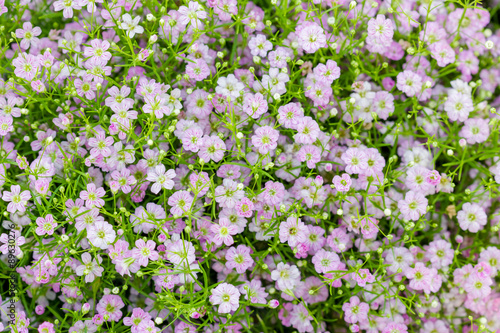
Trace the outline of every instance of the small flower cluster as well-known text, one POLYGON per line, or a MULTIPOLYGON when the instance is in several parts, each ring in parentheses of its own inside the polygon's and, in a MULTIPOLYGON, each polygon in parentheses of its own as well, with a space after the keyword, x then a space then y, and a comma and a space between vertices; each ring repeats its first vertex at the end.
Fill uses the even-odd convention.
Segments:
POLYGON ((395 333, 500 332, 500 117, 495 108, 500 106, 500 32, 495 1, 481 6, 480 1, 298 0, 221 0, 160 2, 152 0, 86 0, 26 1, 0 0, 0 212, 3 218, 0 236, 0 268, 16 280, 18 292, 12 295, 11 281, 0 282, 0 331, 21 333, 90 332, 341 332, 395 333), (15 255, 16 270, 10 269, 15 255))

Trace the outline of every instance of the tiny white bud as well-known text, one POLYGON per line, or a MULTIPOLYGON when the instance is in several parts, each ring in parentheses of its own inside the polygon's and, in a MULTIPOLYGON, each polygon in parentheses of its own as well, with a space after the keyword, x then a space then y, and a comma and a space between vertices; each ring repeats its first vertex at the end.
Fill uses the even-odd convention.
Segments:
POLYGON ((351 10, 355 8, 357 4, 357 2, 355 1, 351 1, 349 5, 349 9, 351 10))
POLYGON ((152 146, 153 144, 153 142, 150 138, 147 142, 148 146, 152 146))
POLYGON ((336 21, 335 17, 328 17, 327 22, 328 25, 332 26, 334 25, 336 21))
POLYGON ((493 41, 489 40, 487 42, 486 40, 485 46, 487 49, 491 49, 495 46, 494 45, 493 41))
POLYGON ((384 211, 384 215, 386 216, 390 216, 392 213, 393 212, 389 209, 387 207, 384 211))
POLYGON ((163 319, 159 317, 157 317, 155 318, 155 322, 157 325, 161 325, 163 323, 163 319))
POLYGON ((244 136, 242 132, 238 132, 236 136, 237 138, 241 140, 244 136))
POLYGON ((449 149, 447 151, 447 155, 449 156, 453 156, 454 152, 453 154, 453 150, 449 149))
POLYGON ((339 208, 337 211, 337 215, 343 215, 343 210, 339 208))

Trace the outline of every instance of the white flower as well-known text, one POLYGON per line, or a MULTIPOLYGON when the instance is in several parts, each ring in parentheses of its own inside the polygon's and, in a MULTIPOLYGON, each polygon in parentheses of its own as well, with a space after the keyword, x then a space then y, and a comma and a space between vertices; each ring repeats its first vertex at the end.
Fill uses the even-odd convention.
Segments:
POLYGON ((124 14, 122 17, 122 21, 120 24, 120 28, 127 31, 127 36, 131 38, 133 38, 137 32, 137 34, 139 34, 145 31, 143 27, 139 25, 140 17, 141 16, 136 16, 132 21, 132 17, 128 14, 124 14))

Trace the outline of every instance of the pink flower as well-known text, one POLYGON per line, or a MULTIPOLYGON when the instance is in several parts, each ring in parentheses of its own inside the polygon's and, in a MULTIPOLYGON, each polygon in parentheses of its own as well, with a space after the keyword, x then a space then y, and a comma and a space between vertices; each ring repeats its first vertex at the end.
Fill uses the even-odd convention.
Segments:
POLYGON ((115 86, 111 87, 107 92, 109 95, 105 100, 105 105, 110 107, 114 112, 118 112, 124 109, 126 110, 132 107, 134 103, 133 99, 126 97, 130 94, 131 90, 128 86, 124 85, 119 89, 115 86))
POLYGON ((331 85, 332 84, 334 80, 338 79, 340 76, 340 69, 335 61, 329 59, 328 61, 327 59, 326 65, 321 63, 317 65, 314 69, 314 73, 317 78, 321 81, 329 85, 331 85))
POLYGON ((267 112, 268 108, 268 104, 264 96, 260 93, 255 94, 247 93, 244 98, 243 111, 251 117, 255 119, 260 118, 263 114, 267 112))
POLYGON ((89 57, 93 58, 97 60, 109 61, 111 58, 111 54, 108 50, 110 46, 110 43, 106 40, 96 39, 94 39, 89 42, 90 46, 88 46, 84 47, 84 57, 89 57))
POLYGON ((404 219, 416 221, 420 218, 420 216, 424 215, 426 212, 428 201, 423 194, 419 192, 411 191, 407 192, 404 200, 398 200, 398 207, 403 215, 404 219))
POLYGON ((13 232, 8 234, 4 233, 0 236, 0 243, 4 243, 0 247, 0 252, 5 255, 11 253, 15 256, 19 256, 22 252, 20 246, 25 245, 26 241, 25 237, 21 236, 20 231, 14 230, 13 232), (14 239, 14 243, 12 243, 12 239, 14 239))
POLYGON ((84 75, 83 80, 83 81, 77 78, 74 81, 74 85, 78 95, 81 96, 86 96, 84 97, 92 101, 95 97, 95 91, 97 90, 96 85, 96 83, 91 80, 92 79, 84 75))
POLYGON ((363 172, 368 166, 368 157, 364 151, 360 148, 349 148, 342 154, 341 158, 346 164, 346 172, 350 174, 358 174, 363 172))
POLYGON ((254 206, 253 202, 249 199, 245 197, 239 201, 235 206, 238 216, 248 218, 252 216, 254 208, 254 206))
POLYGON ((59 11, 63 10, 63 17, 66 18, 72 18, 73 16, 73 10, 80 10, 81 6, 79 5, 79 1, 75 0, 58 0, 53 3, 54 9, 55 11, 59 11))
POLYGON ((54 326, 53 324, 45 321, 40 325, 38 327, 38 332, 41 333, 55 333, 54 326))
POLYGON ((450 120, 463 122, 467 120, 469 113, 474 110, 473 101, 469 94, 463 94, 455 90, 452 90, 447 97, 448 97, 444 105, 444 109, 447 113, 450 120))
POLYGON ((321 158, 321 152, 322 154, 321 148, 318 147, 314 145, 306 145, 301 148, 297 154, 297 156, 298 160, 302 162, 306 162, 308 168, 312 169, 316 168, 316 163, 320 162, 321 158))
POLYGON ((426 182, 431 185, 436 186, 440 183, 441 177, 438 171, 436 170, 431 170, 433 171, 428 171, 425 180, 426 178, 426 182))
POLYGON ((13 118, 9 116, 0 116, 0 136, 6 136, 6 135, 14 130, 13 123, 13 118))
POLYGON ((384 329, 383 328, 382 333, 407 333, 407 327, 406 325, 402 323, 390 322, 390 323, 386 325, 384 329))
POLYGON ((252 252, 251 248, 244 245, 238 245, 238 247, 233 247, 229 248, 225 256, 227 261, 225 266, 229 269, 236 269, 237 274, 243 274, 246 270, 250 268, 254 265, 254 261, 250 254, 252 252))
POLYGON ((101 315, 108 315, 109 317, 108 321, 113 321, 118 322, 122 316, 122 312, 119 310, 125 306, 120 296, 116 295, 104 295, 101 299, 96 306, 97 312, 101 315))
POLYGON ((298 132, 294 137, 295 141, 302 144, 313 144, 318 137, 320 132, 318 124, 309 116, 298 119, 296 128, 298 132))
POLYGON ((174 170, 170 169, 166 171, 165 165, 161 164, 149 169, 147 177, 147 180, 154 183, 151 188, 151 191, 156 194, 159 193, 162 188, 168 190, 173 189, 174 185, 173 179, 177 176, 174 170))
POLYGON ((37 73, 40 66, 39 59, 35 56, 30 54, 22 53, 16 58, 11 62, 15 67, 14 74, 19 77, 28 81, 32 81, 35 77, 37 73))
POLYGON ((26 206, 28 202, 31 198, 31 193, 27 190, 21 192, 21 187, 18 185, 11 185, 11 191, 4 191, 3 193, 2 200, 9 203, 7 207, 7 212, 14 213, 18 211, 23 214, 26 210, 26 206))
POLYGON ((170 212, 174 215, 179 216, 184 216, 187 212, 191 210, 191 206, 193 202, 193 198, 188 191, 177 191, 168 199, 168 203, 171 207, 170 212))
POLYGON ((113 228, 113 226, 106 222, 102 221, 98 221, 87 229, 87 236, 91 244, 96 247, 103 249, 108 249, 109 245, 115 241, 116 237, 116 233, 113 228))
POLYGON ((326 40, 326 36, 322 27, 317 24, 316 22, 305 21, 296 27, 296 33, 298 37, 299 46, 307 53, 315 53, 319 49, 327 46, 326 40))
POLYGON ((289 103, 279 107, 278 110, 279 118, 278 116, 278 121, 283 127, 287 128, 296 129, 300 119, 304 117, 303 109, 301 109, 300 103, 289 103))
POLYGON ((368 269, 359 269, 359 271, 357 272, 353 272, 352 275, 353 280, 355 280, 359 286, 363 287, 366 286, 366 283, 371 283, 375 281, 375 277, 372 275, 368 269))
POLYGON ((5 0, 0 0, 0 16, 7 12, 8 12, 8 8, 5 5, 5 0))
POLYGON ((85 276, 85 282, 90 283, 94 281, 96 276, 101 277, 104 270, 104 268, 98 265, 102 262, 102 258, 98 255, 96 256, 97 260, 94 257, 93 261, 90 253, 86 252, 82 254, 82 260, 83 264, 76 267, 75 271, 78 276, 85 276))
POLYGON ((193 79, 196 81, 201 81, 208 77, 210 74, 210 70, 205 60, 201 59, 197 59, 194 61, 188 61, 187 63, 186 70, 186 74, 190 77, 188 78, 193 79))
POLYGON ((215 162, 219 162, 224 156, 224 151, 226 150, 226 146, 224 142, 216 135, 208 136, 203 138, 198 154, 200 158, 202 158, 205 162, 209 162, 211 159, 215 162))
POLYGON ((440 41, 433 44, 428 48, 431 52, 431 56, 437 61, 438 66, 443 67, 447 65, 455 62, 455 51, 451 47, 446 41, 440 41))
POLYGON ((218 224, 211 225, 210 229, 214 234, 212 240, 215 244, 219 246, 223 244, 223 243, 228 246, 232 245, 234 243, 232 235, 236 235, 238 232, 238 228, 234 225, 226 218, 220 218, 218 224))
POLYGON ((210 302, 214 305, 219 305, 218 312, 221 313, 228 313, 232 311, 236 311, 239 306, 239 301, 240 293, 237 288, 230 284, 226 283, 222 283, 213 289, 209 298, 210 302))
POLYGON ((459 135, 465 138, 468 144, 472 144, 485 142, 488 138, 490 134, 490 128, 489 130, 488 120, 480 118, 471 118, 464 121, 464 127, 460 130, 459 135))
POLYGON ((299 218, 295 217, 288 217, 287 222, 281 222, 279 228, 279 232, 280 242, 283 243, 288 242, 290 247, 295 247, 299 243, 304 242, 308 233, 308 229, 305 225, 299 218))
POLYGON ((136 179, 132 176, 130 174, 130 170, 129 170, 125 168, 126 169, 124 169, 120 171, 116 170, 111 173, 111 177, 112 181, 109 182, 115 182, 117 187, 121 189, 123 193, 128 194, 126 193, 130 193, 132 189, 131 185, 133 185, 137 183, 136 179))
POLYGON ((367 321, 367 317, 369 310, 369 306, 367 303, 361 302, 357 296, 352 296, 348 302, 343 304, 342 309, 345 313, 345 321, 352 324, 359 322, 367 321))
POLYGON ((417 262, 414 268, 408 268, 405 274, 407 278, 410 279, 410 287, 415 290, 422 290, 426 293, 430 293, 430 288, 432 280, 433 273, 430 269, 426 268, 422 262, 417 262))
POLYGON ((483 208, 479 205, 475 203, 465 203, 462 208, 457 214, 457 218, 459 225, 462 230, 468 231, 476 233, 487 223, 487 217, 485 212, 483 208))
POLYGON ((36 220, 37 227, 36 231, 37 235, 42 236, 46 234, 48 235, 52 235, 57 224, 54 220, 52 215, 51 214, 47 214, 45 218, 39 217, 36 220))
POLYGON ((198 2, 194 1, 189 1, 188 7, 184 6, 180 6, 178 10, 180 14, 180 24, 186 25, 189 23, 194 26, 200 29, 202 28, 202 20, 207 17, 207 13, 203 9, 198 2))
POLYGON ((256 35, 258 36, 252 36, 249 41, 248 43, 248 47, 249 47, 252 55, 255 56, 266 57, 268 51, 272 50, 273 46, 271 42, 267 40, 265 35, 261 34, 256 35))
POLYGON ((39 38, 37 38, 41 33, 42 32, 41 28, 37 27, 33 27, 31 22, 24 22, 23 25, 23 29, 16 29, 16 37, 18 38, 22 38, 20 45, 24 50, 28 49, 31 45, 36 46, 39 42, 39 38))
POLYGON ((379 14, 375 19, 373 18, 369 20, 368 25, 368 36, 377 42, 384 45, 388 45, 392 40, 394 33, 393 22, 389 19, 385 19, 384 15, 379 14))
POLYGON ((138 263, 142 266, 146 267, 150 260, 154 261, 158 260, 159 256, 158 252, 155 251, 156 243, 152 240, 148 240, 147 243, 142 239, 138 239, 135 243, 136 247, 132 251, 132 256, 137 259, 138 263))
POLYGON ((288 289, 292 290, 300 281, 300 272, 297 267, 298 266, 293 265, 291 266, 282 262, 279 262, 275 270, 271 271, 271 279, 276 281, 276 289, 284 291, 288 289))
POLYGON ((397 88, 404 93, 409 97, 415 96, 421 93, 422 87, 422 80, 421 76, 409 70, 405 70, 397 75, 397 88))
POLYGON ((101 199, 105 194, 105 190, 101 187, 97 188, 95 184, 91 183, 87 185, 87 191, 84 191, 86 190, 80 192, 80 199, 85 200, 85 202, 86 206, 91 207, 95 206, 99 208, 103 206, 104 205, 104 201, 105 200, 101 199))
POLYGON ((264 155, 277 148, 277 141, 279 136, 279 132, 270 126, 263 126, 255 129, 255 135, 252 136, 252 143, 262 155, 264 155))
POLYGON ((429 258, 434 268, 439 269, 449 266, 453 262, 454 256, 454 251, 450 243, 444 240, 436 240, 432 242, 428 246, 426 253, 426 257, 429 258))
POLYGON ((245 87, 233 74, 230 74, 226 77, 219 77, 217 81, 217 85, 216 90, 217 93, 222 95, 227 98, 227 97, 235 99, 239 97, 240 93, 245 87))
POLYGON ((335 175, 333 179, 333 183, 334 185, 336 190, 340 192, 348 192, 350 189, 352 182, 351 177, 347 174, 343 173, 341 177, 337 175, 335 175))
POLYGON ((112 146, 114 142, 113 137, 109 136, 107 138, 105 132, 99 131, 97 135, 93 138, 90 138, 88 141, 89 146, 92 147, 90 152, 93 157, 98 157, 100 156, 107 157, 111 155, 111 151, 110 146, 112 146))
POLYGON ((340 260, 339 256, 336 253, 322 249, 321 249, 312 257, 312 262, 314 265, 316 272, 323 274, 331 272, 336 270, 339 268, 340 260))

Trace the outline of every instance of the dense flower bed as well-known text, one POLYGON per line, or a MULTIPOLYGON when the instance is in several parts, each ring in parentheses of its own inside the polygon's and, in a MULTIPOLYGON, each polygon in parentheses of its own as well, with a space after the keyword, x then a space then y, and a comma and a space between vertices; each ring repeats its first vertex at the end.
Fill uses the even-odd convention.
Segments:
POLYGON ((393 333, 500 332, 500 239, 500 160, 497 86, 500 82, 500 30, 496 30, 497 3, 480 4, 478 0, 373 0, 253 1, 221 0, 193 1, 113 0, 0 0, 0 120, 1 304, 0 331, 19 332, 346 332, 393 333))

